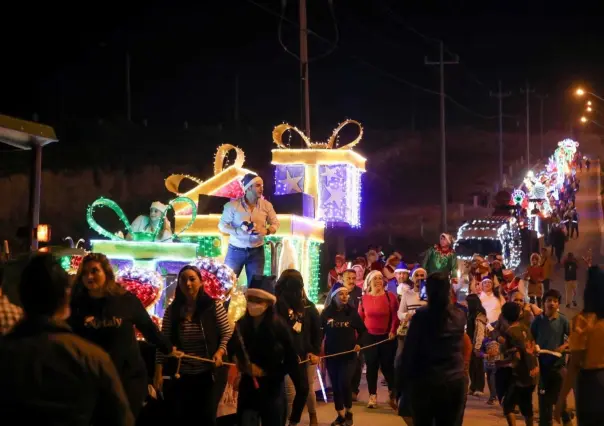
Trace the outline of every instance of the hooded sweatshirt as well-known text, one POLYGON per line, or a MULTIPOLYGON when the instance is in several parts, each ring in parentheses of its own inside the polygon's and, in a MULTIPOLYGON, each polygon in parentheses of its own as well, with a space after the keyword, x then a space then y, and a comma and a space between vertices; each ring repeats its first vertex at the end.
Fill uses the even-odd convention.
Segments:
MULTIPOLYGON (((357 344, 363 346, 364 337, 367 330, 360 316, 356 310, 349 305, 338 307, 336 302, 332 302, 321 314, 321 325, 325 339, 325 354, 332 354, 352 350, 357 344)), ((356 354, 351 353, 343 355, 337 358, 353 358, 356 354)))

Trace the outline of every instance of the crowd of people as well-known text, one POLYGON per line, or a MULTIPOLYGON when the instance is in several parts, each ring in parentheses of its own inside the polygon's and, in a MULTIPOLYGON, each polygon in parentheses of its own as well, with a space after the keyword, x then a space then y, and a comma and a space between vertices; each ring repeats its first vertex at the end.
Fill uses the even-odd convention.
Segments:
POLYGON ((534 423, 533 393, 538 392, 539 425, 551 425, 554 419, 568 425, 573 414, 566 408, 566 398, 573 387, 579 426, 600 425, 604 416, 604 285, 604 272, 592 265, 591 253, 583 258, 588 275, 583 308, 571 322, 559 310, 561 302, 574 308, 579 261, 572 253, 557 260, 565 265, 566 299, 551 285, 553 262, 549 247, 531 255, 528 267, 520 273, 505 268, 501 254, 475 255, 471 261, 459 263, 452 247, 453 236, 443 233, 420 264, 405 262, 399 251, 384 257, 379 248, 371 248, 365 256, 348 261, 339 254, 329 275, 322 311, 306 296, 304 279, 299 271, 286 268, 279 277, 255 275, 248 279, 245 314, 233 324, 228 318, 229 302, 206 293, 204 277, 198 267, 187 265, 179 271, 175 296, 164 313, 161 329, 154 323, 138 298, 118 284, 110 261, 101 253, 86 254, 75 276, 70 277, 51 254, 34 254, 23 270, 18 288, 20 307, 0 293, 0 409, 4 417, 32 424, 65 425, 118 425, 184 423, 193 420, 214 426, 232 367, 236 367, 237 408, 233 423, 242 426, 297 426, 306 407, 310 426, 318 426, 314 376, 318 368, 323 382, 328 379, 336 415, 331 426, 354 426, 353 402, 358 400, 363 372, 368 386, 367 408, 377 408, 380 371, 387 389, 387 405, 409 425, 462 426, 468 397, 488 392, 487 405, 499 404, 509 425, 515 425, 518 411, 529 426, 534 423), (155 348, 151 369, 147 368, 136 335, 137 330, 155 348), (150 408, 162 407, 149 416, 150 408))

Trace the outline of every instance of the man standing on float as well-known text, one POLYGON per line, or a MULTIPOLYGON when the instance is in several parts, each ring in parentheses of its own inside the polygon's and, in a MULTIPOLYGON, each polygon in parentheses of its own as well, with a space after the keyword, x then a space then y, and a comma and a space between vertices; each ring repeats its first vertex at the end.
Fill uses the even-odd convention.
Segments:
POLYGON ((219 230, 230 235, 228 249, 225 262, 239 276, 245 266, 248 285, 254 275, 263 275, 265 260, 264 244, 265 236, 275 234, 279 227, 279 222, 272 204, 263 198, 263 181, 259 176, 250 173, 245 175, 242 180, 244 196, 226 203, 219 224, 219 230))

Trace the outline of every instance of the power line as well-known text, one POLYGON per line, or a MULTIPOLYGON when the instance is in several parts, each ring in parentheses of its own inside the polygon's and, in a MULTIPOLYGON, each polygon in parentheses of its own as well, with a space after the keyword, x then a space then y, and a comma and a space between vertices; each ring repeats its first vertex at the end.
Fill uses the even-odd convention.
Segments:
MULTIPOLYGON (((427 88, 407 80, 401 77, 383 69, 364 59, 356 55, 347 53, 345 55, 354 60, 393 80, 406 85, 414 89, 433 95, 440 95, 439 91, 427 88)), ((270 8, 258 3, 254 0, 246 0, 250 3, 270 14, 280 19, 281 26, 281 20, 299 29, 299 24, 270 8)), ((482 119, 494 119, 498 115, 489 116, 479 113, 464 105, 449 95, 445 95, 445 98, 454 105, 468 113, 482 119)), ((333 42, 308 28, 306 32, 321 41, 326 43, 333 44, 333 42)), ((427 40, 440 43, 437 39, 424 35, 411 27, 409 27, 414 32, 427 40)), ((281 45, 287 52, 298 58, 296 54, 288 50, 286 46, 281 45)), ((509 116, 503 115, 504 118, 512 118, 517 119, 517 116, 509 116)), ((458 56, 445 48, 444 52, 458 56)))

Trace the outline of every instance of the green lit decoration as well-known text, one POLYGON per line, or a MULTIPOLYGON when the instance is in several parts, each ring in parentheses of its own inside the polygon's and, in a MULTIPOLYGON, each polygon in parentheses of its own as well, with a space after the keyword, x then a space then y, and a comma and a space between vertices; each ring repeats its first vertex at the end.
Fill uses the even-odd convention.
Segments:
MULTIPOLYGON (((87 222, 91 228, 101 235, 115 241, 124 241, 124 238, 103 228, 94 218, 94 212, 97 207, 107 207, 113 211, 124 225, 126 233, 131 235, 134 241, 157 242, 157 237, 162 229, 159 226, 153 233, 149 232, 133 232, 131 224, 123 211, 119 205, 111 199, 100 197, 91 204, 87 210, 87 222)), ((162 215, 159 222, 162 223, 169 209, 175 210, 173 206, 176 203, 188 203, 192 210, 191 217, 188 223, 179 231, 173 233, 171 239, 173 239, 188 229, 195 221, 197 214, 197 207, 194 201, 186 197, 177 197, 169 202, 166 210, 162 215)))
MULTIPOLYGON (((319 274, 320 270, 320 252, 321 242, 310 240, 308 243, 308 254, 307 274, 301 271, 308 281, 307 285, 308 291, 307 297, 315 303, 317 303, 319 294, 320 278, 319 274)), ((296 252, 298 265, 303 265, 303 256, 304 254, 302 249, 304 240, 299 237, 285 237, 289 238, 296 252)), ((270 244, 264 244, 265 256, 264 275, 271 275, 271 253, 270 244)), ((264 238, 266 242, 270 241, 278 243, 283 241, 283 237, 277 236, 268 236, 264 238)), ((276 255, 281 255, 280 252, 276 255)))
POLYGON ((179 239, 183 242, 192 243, 198 243, 197 256, 204 257, 220 257, 222 253, 222 240, 221 235, 217 234, 215 235, 192 236, 188 235, 179 239))

